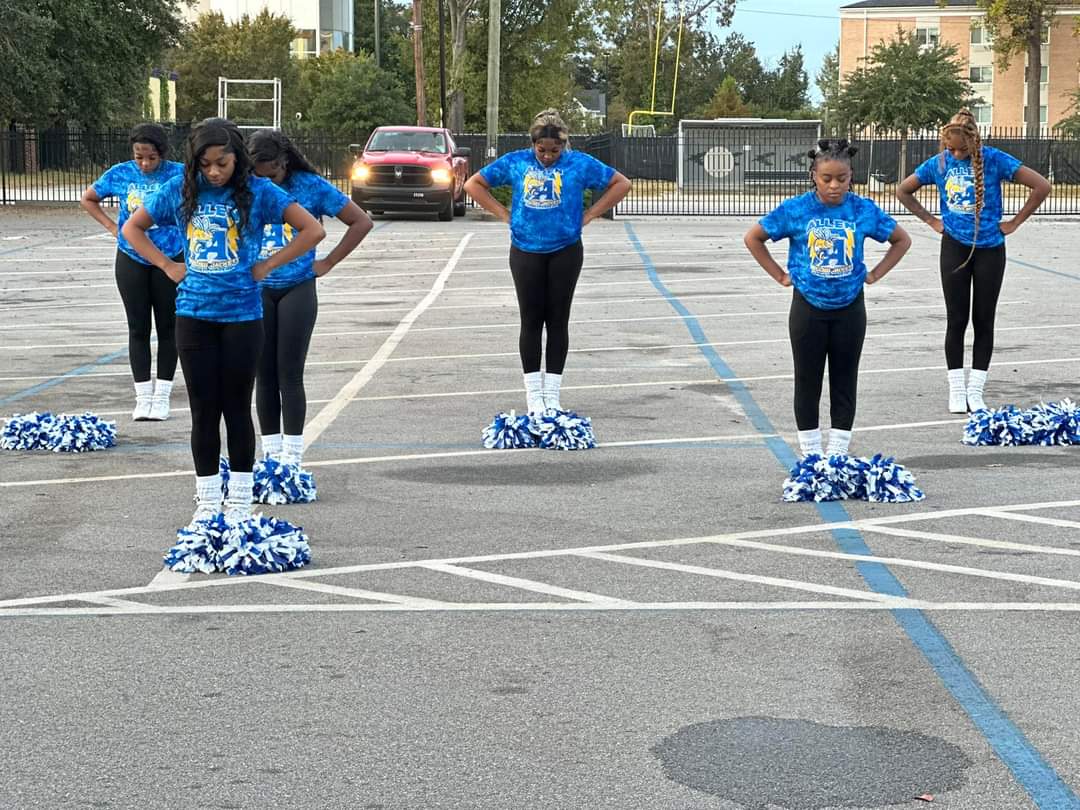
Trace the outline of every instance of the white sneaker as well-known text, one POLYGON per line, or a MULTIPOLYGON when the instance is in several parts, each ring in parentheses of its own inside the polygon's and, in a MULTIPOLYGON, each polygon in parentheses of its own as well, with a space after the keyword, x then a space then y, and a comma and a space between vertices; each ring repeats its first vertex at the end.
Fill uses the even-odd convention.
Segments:
POLYGON ((137 399, 136 405, 132 413, 132 417, 133 421, 146 421, 150 419, 151 409, 152 409, 153 397, 140 395, 137 399))
POLYGON ((170 397, 166 396, 156 395, 152 398, 151 406, 148 413, 147 419, 154 421, 163 421, 168 419, 170 414, 170 397))
POLYGON ((973 368, 970 372, 966 394, 967 403, 972 412, 982 410, 987 408, 983 395, 984 388, 988 374, 988 371, 973 368))
POLYGON ((220 501, 198 501, 193 517, 187 528, 193 530, 195 529, 198 522, 212 519, 220 510, 221 505, 220 501))
POLYGON ((949 395, 949 412, 959 414, 968 413, 969 398, 967 392, 960 390, 958 391, 950 390, 949 395))
POLYGON ((249 502, 245 503, 230 500, 225 502, 225 508, 224 515, 226 523, 231 525, 235 525, 249 519, 253 516, 252 509, 252 504, 249 502))
POLYGON ((971 412, 987 409, 987 406, 985 402, 981 391, 968 391, 966 394, 966 403, 971 412))

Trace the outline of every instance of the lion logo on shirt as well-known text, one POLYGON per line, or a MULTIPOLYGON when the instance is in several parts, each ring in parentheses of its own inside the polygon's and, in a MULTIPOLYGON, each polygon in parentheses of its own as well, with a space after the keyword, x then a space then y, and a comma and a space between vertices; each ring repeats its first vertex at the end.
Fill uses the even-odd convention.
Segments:
POLYGON ((133 213, 143 205, 143 198, 144 190, 133 184, 128 186, 127 195, 125 199, 125 203, 129 213, 133 213))
POLYGON ((854 268, 854 256, 855 228, 854 223, 843 220, 812 220, 807 226, 807 244, 810 270, 813 275, 825 278, 836 278, 850 275, 854 268))
POLYGON ((526 173, 523 180, 523 201, 525 206, 531 208, 553 208, 561 205, 563 179, 560 169, 549 172, 531 168, 526 173))

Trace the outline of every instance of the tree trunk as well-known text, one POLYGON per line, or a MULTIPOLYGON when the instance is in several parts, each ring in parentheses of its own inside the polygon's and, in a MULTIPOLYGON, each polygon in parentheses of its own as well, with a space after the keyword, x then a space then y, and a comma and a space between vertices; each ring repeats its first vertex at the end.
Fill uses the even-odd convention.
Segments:
POLYGON ((1041 81, 1042 63, 1041 52, 1042 48, 1041 37, 1042 26, 1040 18, 1034 28, 1034 32, 1028 43, 1027 100, 1027 107, 1025 117, 1025 129, 1028 137, 1036 137, 1040 134, 1041 81))
POLYGON ((451 131, 459 133, 464 131, 465 112, 464 107, 465 100, 463 86, 464 82, 466 41, 466 18, 472 6, 472 0, 448 0, 451 47, 448 86, 448 125, 451 131))
POLYGON ((902 130, 900 134, 900 139, 898 165, 898 174, 897 183, 902 182, 907 176, 906 170, 907 160, 908 136, 907 130, 902 130))

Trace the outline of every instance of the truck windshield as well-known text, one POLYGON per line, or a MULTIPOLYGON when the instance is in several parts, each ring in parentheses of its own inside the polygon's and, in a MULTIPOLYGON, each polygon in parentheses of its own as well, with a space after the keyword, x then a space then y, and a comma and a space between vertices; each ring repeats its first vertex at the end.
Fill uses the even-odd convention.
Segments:
POLYGON ((431 152, 445 155, 448 150, 445 136, 441 133, 383 130, 376 132, 367 148, 368 151, 431 152))

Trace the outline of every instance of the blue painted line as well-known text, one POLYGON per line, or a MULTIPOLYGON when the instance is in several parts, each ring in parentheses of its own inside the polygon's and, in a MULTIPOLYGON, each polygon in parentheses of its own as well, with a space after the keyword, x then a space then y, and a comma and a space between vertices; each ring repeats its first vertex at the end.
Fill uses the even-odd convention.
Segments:
POLYGON ((56 386, 69 379, 81 376, 126 355, 128 351, 126 347, 120 350, 97 358, 89 363, 64 373, 44 382, 35 385, 13 394, 0 398, 0 405, 5 405, 33 395, 56 386))
POLYGON ((1076 281, 1080 281, 1080 276, 1048 268, 1038 265, 1015 259, 1010 257, 1006 261, 1027 268, 1067 278, 1076 281))
MULTIPOLYGON (((942 682, 1020 783, 1037 806, 1043 810, 1080 810, 1080 800, 983 687, 945 637, 921 610, 899 609, 891 612, 897 622, 939 676, 942 682)), ((756 428, 763 433, 777 433, 771 422, 743 383, 732 379, 736 376, 714 347, 706 345, 708 340, 697 319, 662 282, 651 259, 635 233, 631 223, 624 224, 628 237, 638 254, 653 285, 682 318, 695 342, 720 378, 729 380, 729 388, 756 428)), ((892 596, 907 597, 906 591, 887 566, 879 563, 860 563, 855 567, 875 592, 892 596)), ((873 555, 860 532, 850 529, 836 529, 832 534, 839 548, 845 553, 873 555)), ((830 523, 849 521, 851 517, 839 502, 816 504, 823 519, 830 523)), ((779 462, 790 468, 796 461, 794 452, 778 437, 765 440, 779 462)))

